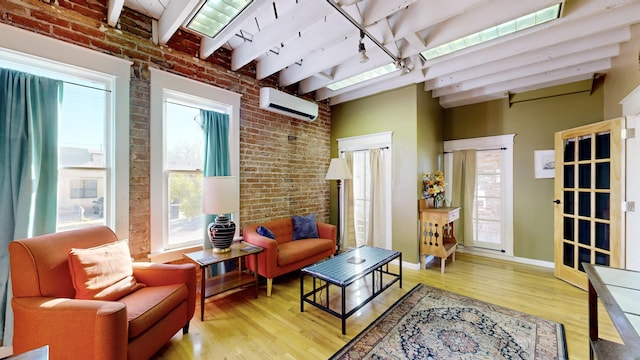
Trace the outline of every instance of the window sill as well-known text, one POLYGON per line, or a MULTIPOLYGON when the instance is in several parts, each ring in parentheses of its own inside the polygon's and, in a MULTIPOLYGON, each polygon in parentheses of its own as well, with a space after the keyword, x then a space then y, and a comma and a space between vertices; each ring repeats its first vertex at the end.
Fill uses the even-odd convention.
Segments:
POLYGON ((156 263, 167 263, 175 261, 182 260, 183 258, 183 254, 196 251, 200 251, 204 248, 200 245, 198 246, 194 246, 175 249, 168 250, 147 255, 151 262, 156 263))

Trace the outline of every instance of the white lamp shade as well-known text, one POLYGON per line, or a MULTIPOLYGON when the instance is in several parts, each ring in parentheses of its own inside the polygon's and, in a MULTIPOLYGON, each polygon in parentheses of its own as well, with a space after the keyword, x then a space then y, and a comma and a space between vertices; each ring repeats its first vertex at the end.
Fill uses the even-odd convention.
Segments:
POLYGON ((348 165, 345 159, 339 158, 332 158, 325 180, 335 180, 352 179, 352 175, 348 165))
POLYGON ((216 176, 212 177, 203 177, 203 202, 202 211, 206 214, 225 214, 235 212, 239 210, 239 190, 238 179, 234 176, 216 176))

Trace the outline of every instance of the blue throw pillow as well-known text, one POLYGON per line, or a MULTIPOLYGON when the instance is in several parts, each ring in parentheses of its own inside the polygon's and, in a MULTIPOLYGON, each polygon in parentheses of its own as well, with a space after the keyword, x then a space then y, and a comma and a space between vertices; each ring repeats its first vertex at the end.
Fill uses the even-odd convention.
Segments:
POLYGON ((271 239, 275 239, 275 237, 273 233, 267 228, 262 226, 258 226, 256 230, 256 231, 259 235, 267 237, 271 239))
POLYGON ((294 229, 293 234, 293 240, 305 239, 312 238, 319 238, 316 221, 315 214, 311 214, 307 216, 292 216, 294 229))

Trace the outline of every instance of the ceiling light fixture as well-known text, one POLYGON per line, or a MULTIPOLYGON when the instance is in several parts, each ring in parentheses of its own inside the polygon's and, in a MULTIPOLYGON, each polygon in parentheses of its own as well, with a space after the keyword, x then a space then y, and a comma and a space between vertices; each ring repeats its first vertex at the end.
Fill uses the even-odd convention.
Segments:
POLYGON ((205 0, 202 4, 191 18, 191 20, 187 23, 186 28, 195 31, 208 37, 213 38, 238 17, 254 0, 205 0))
POLYGON ((360 83, 366 81, 388 74, 398 70, 395 63, 390 63, 385 65, 350 77, 336 82, 328 85, 326 87, 333 91, 339 90, 343 88, 355 85, 360 83))
POLYGON ((366 63, 369 59, 366 54, 366 51, 365 46, 363 42, 364 38, 364 33, 361 29, 360 33, 360 37, 358 50, 360 55, 359 54, 359 59, 360 63, 366 63))
POLYGON ((479 44, 542 24, 560 17, 562 8, 562 2, 551 6, 503 23, 455 40, 421 52, 421 56, 426 60, 430 60, 479 44))

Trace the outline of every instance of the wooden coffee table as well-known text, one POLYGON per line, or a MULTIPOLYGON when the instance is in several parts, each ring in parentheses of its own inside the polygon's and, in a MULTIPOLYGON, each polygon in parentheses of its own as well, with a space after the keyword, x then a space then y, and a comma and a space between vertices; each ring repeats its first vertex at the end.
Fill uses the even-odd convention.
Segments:
POLYGON ((217 253, 210 249, 184 254, 185 257, 195 263, 201 270, 201 282, 200 299, 201 321, 204 321, 204 306, 205 298, 236 288, 248 285, 254 285, 256 299, 258 295, 258 253, 262 252, 264 249, 260 247, 242 242, 234 242, 231 246, 231 251, 223 253, 217 253), (210 266, 234 259, 238 260, 237 269, 206 279, 206 269, 210 266), (242 261, 245 256, 253 255, 255 267, 252 274, 249 269, 243 269, 242 261))
POLYGON ((346 319, 365 305, 374 298, 399 280, 399 287, 402 288, 402 256, 401 252, 366 246, 361 247, 348 251, 327 260, 306 267, 301 270, 300 281, 300 293, 301 299, 300 310, 304 313, 304 302, 309 303, 341 319, 342 323, 342 334, 346 334, 346 319), (346 288, 357 280, 363 278, 371 273, 372 284, 372 294, 347 312, 346 305, 346 288), (341 306, 339 311, 332 309, 329 302, 329 288, 331 284, 341 288, 341 306), (313 279, 313 289, 305 294, 304 289, 304 275, 310 275, 313 279), (389 272, 388 264, 395 259, 399 259, 398 273, 389 272), (387 275, 387 281, 383 281, 383 275, 387 275))

